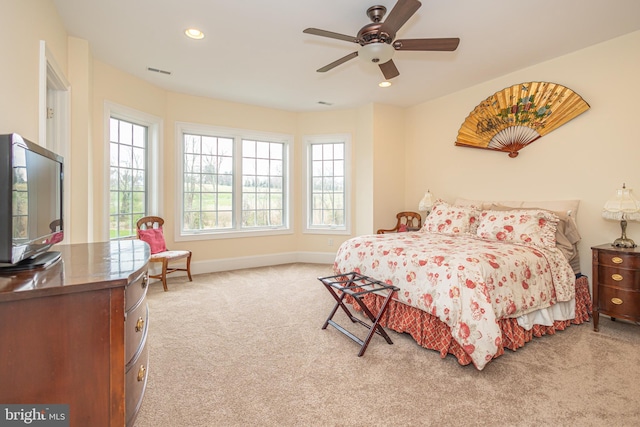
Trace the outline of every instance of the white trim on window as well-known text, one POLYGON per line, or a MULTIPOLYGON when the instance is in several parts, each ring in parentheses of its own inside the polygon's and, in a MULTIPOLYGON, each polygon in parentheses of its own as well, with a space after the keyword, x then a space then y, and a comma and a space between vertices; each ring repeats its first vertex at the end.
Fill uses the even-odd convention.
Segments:
POLYGON ((175 186, 176 190, 175 233, 175 241, 203 240, 280 235, 293 233, 293 200, 291 188, 293 151, 294 147, 292 135, 198 124, 186 122, 176 122, 175 129, 176 163, 175 186), (233 195, 234 227, 231 229, 185 233, 182 226, 184 220, 182 203, 184 185, 183 181, 184 163, 183 142, 184 134, 191 134, 234 139, 234 184, 233 195), (249 139, 281 143, 285 144, 284 155, 284 203, 284 225, 278 228, 246 229, 241 229, 242 193, 242 139, 249 139))
POLYGON ((303 209, 304 227, 303 232, 311 234, 326 234, 347 235, 351 234, 351 188, 352 184, 351 173, 351 134, 321 134, 319 135, 307 135, 303 136, 303 141, 305 152, 305 159, 303 165, 303 175, 305 178, 305 186, 304 193, 305 201, 303 209), (312 203, 311 194, 312 177, 311 156, 311 145, 321 143, 344 143, 344 179, 345 177, 344 190, 345 222, 344 226, 334 227, 315 227, 311 225, 312 218, 311 207, 312 203))
POLYGON ((110 118, 115 118, 135 123, 147 127, 148 131, 147 162, 148 167, 147 172, 148 180, 147 184, 148 210, 147 214, 162 216, 163 196, 163 185, 161 174, 163 158, 162 154, 163 138, 163 119, 159 117, 105 100, 104 107, 104 117, 103 138, 104 142, 103 155, 105 160, 104 171, 104 187, 103 200, 106 220, 103 229, 103 237, 104 241, 109 241, 109 224, 110 190, 109 186, 110 180, 110 118))

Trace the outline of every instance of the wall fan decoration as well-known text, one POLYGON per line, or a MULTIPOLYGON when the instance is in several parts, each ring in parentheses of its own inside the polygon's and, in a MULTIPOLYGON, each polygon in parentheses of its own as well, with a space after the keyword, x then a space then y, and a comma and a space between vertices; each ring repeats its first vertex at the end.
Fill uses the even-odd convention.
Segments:
POLYGON ((497 92, 478 105, 465 120, 459 130, 455 145, 487 149, 506 152, 513 158, 517 156, 519 150, 571 120, 591 108, 579 95, 570 89, 558 84, 546 82, 530 82, 514 85, 497 92))

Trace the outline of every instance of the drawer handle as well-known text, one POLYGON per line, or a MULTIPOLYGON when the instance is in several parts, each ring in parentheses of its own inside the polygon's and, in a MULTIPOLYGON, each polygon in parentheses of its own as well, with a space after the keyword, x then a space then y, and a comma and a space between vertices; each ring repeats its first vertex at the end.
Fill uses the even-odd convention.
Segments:
POLYGON ((612 274, 612 276, 611 276, 613 280, 617 281, 621 281, 623 280, 623 276, 619 274, 612 274))
POLYGON ((137 381, 141 382, 142 381, 143 381, 145 377, 146 369, 144 365, 141 365, 138 372, 137 377, 137 381))
POLYGON ((141 332, 144 327, 144 319, 141 317, 139 317, 136 323, 135 330, 137 332, 141 332))
POLYGON ((612 262, 616 264, 620 264, 623 263, 623 259, 619 257, 618 258, 617 256, 612 258, 612 262))
POLYGON ((141 285, 141 286, 143 289, 147 287, 148 281, 148 277, 147 273, 145 273, 142 280, 141 285))
POLYGON ((623 304, 623 300, 619 298, 613 298, 612 297, 611 302, 616 305, 620 305, 623 304))

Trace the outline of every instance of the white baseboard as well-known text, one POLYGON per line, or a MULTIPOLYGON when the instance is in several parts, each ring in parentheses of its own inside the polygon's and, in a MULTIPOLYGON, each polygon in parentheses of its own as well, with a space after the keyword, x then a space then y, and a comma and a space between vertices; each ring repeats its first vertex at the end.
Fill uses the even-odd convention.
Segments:
MULTIPOLYGON (((192 274, 202 274, 223 271, 227 271, 248 268, 252 268, 293 263, 299 262, 303 263, 326 264, 333 264, 335 257, 335 252, 292 252, 290 253, 285 253, 265 255, 242 257, 198 261, 192 259, 191 266, 191 270, 192 274)), ((150 265, 150 272, 157 275, 159 272, 156 265, 152 269, 150 265)), ((186 275, 186 273, 178 272, 173 275, 186 275)))

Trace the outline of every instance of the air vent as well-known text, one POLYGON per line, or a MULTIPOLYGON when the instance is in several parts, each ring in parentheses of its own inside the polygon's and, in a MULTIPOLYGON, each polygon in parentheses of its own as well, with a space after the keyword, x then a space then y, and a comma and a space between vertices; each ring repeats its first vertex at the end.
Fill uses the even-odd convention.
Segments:
POLYGON ((333 105, 332 103, 324 101, 318 101, 318 104, 329 106, 333 105))
POLYGON ((169 71, 159 69, 150 67, 148 67, 147 70, 153 72, 169 75, 173 74, 169 71))

